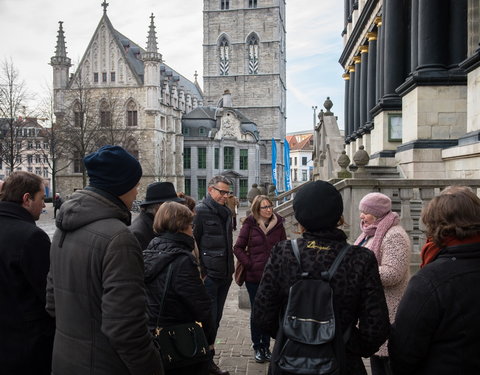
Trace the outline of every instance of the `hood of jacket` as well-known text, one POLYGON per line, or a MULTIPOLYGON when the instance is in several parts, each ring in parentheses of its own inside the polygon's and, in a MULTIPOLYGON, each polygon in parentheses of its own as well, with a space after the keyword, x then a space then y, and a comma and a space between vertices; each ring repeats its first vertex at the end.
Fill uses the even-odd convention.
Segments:
POLYGON ((103 193, 95 189, 86 189, 75 192, 70 199, 63 203, 60 212, 57 216, 56 222, 56 226, 63 231, 74 231, 84 226, 100 220, 113 218, 118 219, 129 226, 131 215, 126 206, 122 202, 123 207, 118 203, 119 199, 115 197, 109 197, 107 193, 103 193))

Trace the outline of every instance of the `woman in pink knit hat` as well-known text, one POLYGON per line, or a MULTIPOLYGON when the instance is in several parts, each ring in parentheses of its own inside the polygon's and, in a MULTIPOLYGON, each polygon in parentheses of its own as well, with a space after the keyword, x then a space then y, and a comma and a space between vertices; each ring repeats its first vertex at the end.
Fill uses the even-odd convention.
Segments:
MULTIPOLYGON (((366 195, 360 202, 359 207, 361 220, 360 225, 362 232, 356 240, 354 245, 360 245, 369 249, 375 254, 379 267, 379 272, 389 311, 390 322, 393 323, 398 305, 407 285, 410 275, 409 268, 411 252, 411 243, 408 235, 399 223, 399 215, 392 211, 392 203, 390 198, 384 194, 375 192, 366 195)), ((391 374, 388 362, 388 356, 387 343, 385 343, 374 356, 370 358, 371 363, 372 375, 384 375, 391 374)))

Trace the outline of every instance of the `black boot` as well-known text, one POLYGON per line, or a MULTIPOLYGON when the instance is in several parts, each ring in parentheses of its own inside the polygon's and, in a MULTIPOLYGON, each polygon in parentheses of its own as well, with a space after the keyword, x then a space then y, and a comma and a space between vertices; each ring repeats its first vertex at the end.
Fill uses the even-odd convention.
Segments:
POLYGON ((256 362, 259 363, 263 363, 265 362, 265 358, 263 352, 263 348, 258 348, 260 349, 254 349, 254 357, 256 362))

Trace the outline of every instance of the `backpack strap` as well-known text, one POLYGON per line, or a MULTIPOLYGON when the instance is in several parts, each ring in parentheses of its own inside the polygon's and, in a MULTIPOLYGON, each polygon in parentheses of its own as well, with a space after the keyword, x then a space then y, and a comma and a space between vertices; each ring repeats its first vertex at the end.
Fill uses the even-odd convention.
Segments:
POLYGON ((347 243, 341 250, 335 259, 328 271, 324 271, 321 275, 323 279, 328 281, 330 282, 336 272, 337 269, 340 264, 345 256, 347 252, 350 247, 351 246, 347 243))
POLYGON ((308 277, 309 275, 309 273, 307 272, 303 272, 302 268, 300 255, 297 239, 292 239, 294 240, 291 240, 292 249, 295 256, 299 265, 301 272, 301 276, 304 277, 308 277))

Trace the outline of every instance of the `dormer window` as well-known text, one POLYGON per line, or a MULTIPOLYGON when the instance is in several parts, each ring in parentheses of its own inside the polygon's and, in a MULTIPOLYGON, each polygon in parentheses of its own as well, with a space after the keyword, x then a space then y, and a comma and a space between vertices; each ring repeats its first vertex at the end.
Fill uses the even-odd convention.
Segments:
POLYGON ((206 129, 204 127, 200 127, 199 130, 199 135, 203 136, 204 135, 206 134, 206 129))

